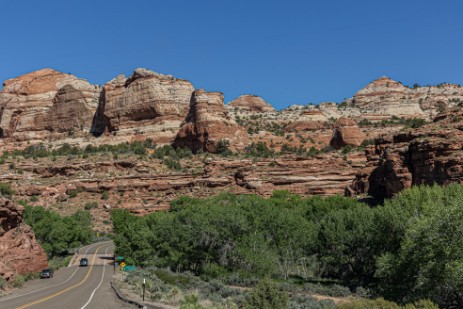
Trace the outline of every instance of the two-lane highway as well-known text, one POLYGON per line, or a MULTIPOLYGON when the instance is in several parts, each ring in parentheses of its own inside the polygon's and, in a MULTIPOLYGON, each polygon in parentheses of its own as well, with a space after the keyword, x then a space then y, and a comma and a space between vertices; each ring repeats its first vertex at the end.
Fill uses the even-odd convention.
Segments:
POLYGON ((24 287, 16 291, 9 295, 0 298, 0 308, 5 309, 23 309, 27 308, 38 309, 42 308, 51 309, 64 309, 121 308, 134 308, 117 299, 117 298, 111 290, 110 283, 113 273, 113 255, 114 245, 110 242, 100 242, 80 249, 80 253, 72 266, 62 269, 56 271, 53 278, 47 279, 38 279, 27 282, 24 287), (78 262, 81 257, 87 257, 90 264, 86 267, 79 267, 78 262))

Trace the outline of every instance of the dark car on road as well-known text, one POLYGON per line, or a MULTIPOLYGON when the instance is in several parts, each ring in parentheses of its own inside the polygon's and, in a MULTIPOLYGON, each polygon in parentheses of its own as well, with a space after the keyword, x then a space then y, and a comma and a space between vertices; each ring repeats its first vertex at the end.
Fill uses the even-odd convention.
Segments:
POLYGON ((52 278, 54 273, 52 269, 44 269, 40 274, 40 278, 52 278))
POLYGON ((80 259, 79 267, 80 266, 88 266, 88 260, 87 258, 84 258, 80 259))

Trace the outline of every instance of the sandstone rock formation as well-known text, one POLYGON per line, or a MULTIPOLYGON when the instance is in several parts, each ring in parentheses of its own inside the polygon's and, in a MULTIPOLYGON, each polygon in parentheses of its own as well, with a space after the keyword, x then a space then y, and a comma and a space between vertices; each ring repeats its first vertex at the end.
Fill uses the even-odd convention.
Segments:
POLYGON ((353 195, 365 193, 378 198, 390 197, 402 190, 413 185, 431 185, 435 183, 443 185, 454 182, 463 183, 463 112, 451 113, 436 118, 435 122, 418 129, 411 129, 392 135, 386 135, 376 140, 376 146, 366 149, 367 167, 358 172, 356 178, 346 192, 353 195))
POLYGON ((379 117, 377 116, 417 117, 431 119, 440 112, 442 112, 463 103, 463 86, 452 84, 443 84, 436 86, 424 86, 422 87, 417 85, 413 88, 407 87, 398 82, 384 76, 369 84, 355 94, 352 98, 345 101, 343 104, 353 108, 359 109, 362 114, 366 114, 367 119, 369 115, 379 117))
POLYGON ((104 85, 98 109, 96 113, 92 132, 98 136, 105 132, 116 134, 123 134, 144 133, 154 140, 166 143, 171 142, 188 113, 191 98, 194 88, 190 82, 167 75, 160 74, 144 69, 137 69, 128 79, 121 75, 104 85))
POLYGON ((50 69, 44 69, 5 81, 0 96, 0 136, 12 141, 43 141, 51 138, 72 135, 79 132, 90 130, 94 113, 98 103, 99 87, 91 84, 70 74, 66 74, 50 69))
POLYGON ((336 121, 335 126, 330 144, 333 148, 338 149, 348 145, 353 146, 360 146, 367 136, 362 132, 355 121, 351 119, 345 118, 341 118, 336 121))
POLYGON ((260 97, 255 95, 243 95, 228 103, 227 106, 229 107, 255 112, 264 112, 273 111, 275 110, 270 104, 265 101, 260 97))
POLYGON ((22 216, 24 211, 23 207, 6 198, 0 198, 0 276, 8 280, 18 274, 23 274, 40 271, 48 266, 47 257, 40 245, 38 244, 30 227, 23 223, 22 216))
POLYGON ((174 142, 175 147, 188 147, 195 153, 200 149, 211 152, 216 152, 218 143, 223 140, 228 142, 231 150, 242 150, 249 142, 246 131, 238 125, 225 108, 223 94, 219 92, 207 92, 201 89, 195 91, 191 100, 190 109, 186 122, 179 131, 174 142))

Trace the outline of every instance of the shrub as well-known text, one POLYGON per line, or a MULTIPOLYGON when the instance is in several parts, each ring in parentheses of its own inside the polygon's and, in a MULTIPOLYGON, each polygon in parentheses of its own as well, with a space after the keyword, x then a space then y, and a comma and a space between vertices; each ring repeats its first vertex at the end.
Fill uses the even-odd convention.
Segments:
POLYGON ((337 308, 340 309, 403 309, 440 309, 437 305, 428 300, 421 300, 412 304, 408 304, 404 307, 397 304, 393 302, 382 299, 384 298, 379 298, 374 300, 359 300, 352 302, 347 303, 339 304, 337 308))
POLYGON ((18 288, 22 287, 26 281, 26 277, 22 275, 17 275, 11 282, 11 284, 13 287, 18 288))
POLYGON ((178 171, 182 169, 180 161, 176 159, 167 158, 162 162, 170 169, 178 171))
POLYGON ((6 183, 0 183, 0 194, 6 196, 10 196, 14 195, 15 191, 11 188, 10 184, 6 183))
POLYGON ((231 155, 232 153, 230 149, 229 148, 229 141, 225 139, 221 139, 217 144, 216 149, 216 153, 220 155, 227 156, 231 155))
POLYGON ((352 150, 352 146, 350 145, 345 145, 347 146, 343 147, 342 152, 343 154, 347 154, 351 152, 352 150))
POLYGON ((6 286, 6 280, 4 278, 0 276, 0 290, 4 289, 6 286))
POLYGON ((104 200, 108 200, 109 196, 107 191, 103 191, 101 195, 101 199, 104 200))
POLYGON ((90 210, 98 207, 98 202, 94 201, 93 202, 89 202, 85 203, 84 208, 86 210, 90 210))
POLYGON ((185 296, 184 300, 181 302, 180 309, 202 309, 205 307, 202 307, 199 303, 199 299, 197 295, 193 294, 191 295, 189 295, 185 296))
POLYGON ((68 191, 68 194, 70 198, 75 198, 77 196, 78 192, 78 190, 74 189, 72 189, 68 191))
POLYGON ((289 297, 287 293, 280 290, 272 280, 268 278, 265 278, 253 289, 246 299, 245 308, 248 309, 287 309, 289 302, 289 297))

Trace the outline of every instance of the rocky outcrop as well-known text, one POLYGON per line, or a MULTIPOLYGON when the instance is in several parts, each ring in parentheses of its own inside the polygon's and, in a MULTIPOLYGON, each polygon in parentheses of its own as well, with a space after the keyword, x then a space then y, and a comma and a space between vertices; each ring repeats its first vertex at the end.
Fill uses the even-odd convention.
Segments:
POLYGON ((275 109, 268 103, 260 97, 255 95, 243 95, 231 101, 227 104, 227 107, 230 107, 238 109, 243 110, 254 112, 265 112, 274 111, 275 109))
POLYGON ((34 234, 29 226, 23 223, 22 219, 24 208, 10 200, 5 198, 0 198, 0 276, 8 280, 18 274, 25 274, 42 270, 48 266, 47 257, 45 253, 36 240, 34 234))
POLYGON ((463 87, 455 84, 443 84, 436 86, 425 86, 423 87, 416 85, 412 88, 407 87, 398 82, 384 76, 369 84, 358 92, 350 99, 346 100, 343 105, 358 109, 366 119, 370 115, 374 117, 384 116, 411 117, 418 117, 431 119, 439 113, 454 108, 463 102, 463 87))
POLYGON ((235 122, 231 115, 225 108, 223 94, 219 92, 207 92, 201 89, 195 91, 192 97, 189 113, 186 122, 179 131, 174 142, 175 147, 187 147, 196 153, 199 149, 210 152, 216 152, 219 141, 226 141, 230 149, 235 151, 244 149, 244 147, 248 145, 249 141, 246 131, 235 122))
POLYGON ((33 195, 36 205, 49 205, 51 209, 60 204, 55 210, 68 214, 82 208, 90 201, 98 201, 98 207, 91 210, 93 216, 99 221, 110 220, 108 206, 112 209, 123 208, 138 214, 144 214, 156 211, 169 209, 172 200, 182 196, 201 197, 211 196, 224 191, 242 194, 254 193, 264 196, 270 196, 274 190, 284 190, 305 196, 343 194, 344 188, 352 182, 358 168, 364 166, 366 157, 361 153, 350 153, 346 155, 333 152, 310 157, 293 155, 278 156, 274 158, 249 158, 210 156, 206 158, 198 156, 179 160, 182 168, 180 171, 170 169, 158 159, 142 160, 135 156, 126 159, 112 160, 105 156, 99 158, 95 156, 92 160, 59 158, 55 161, 44 158, 23 160, 15 168, 23 170, 22 174, 10 174, 3 172, 1 176, 3 182, 11 182, 16 191, 17 199, 30 200, 33 195), (109 198, 103 202, 99 196, 106 191, 109 198), (77 196, 70 198, 70 192, 78 192, 77 196))
POLYGON ((391 197, 403 189, 416 185, 431 185, 435 183, 442 185, 455 182, 463 184, 463 112, 441 115, 432 123, 417 129, 412 129, 393 135, 386 135, 376 140, 376 145, 366 149, 367 167, 358 172, 356 178, 346 191, 350 194, 367 194, 379 198, 391 197))
POLYGON ((334 149, 339 149, 348 145, 353 146, 360 146, 367 136, 362 132, 355 121, 351 119, 345 118, 341 118, 336 121, 335 126, 330 144, 334 149))
POLYGON ((104 133, 121 134, 136 134, 143 133, 158 142, 160 136, 164 138, 160 142, 171 142, 188 113, 191 98, 194 88, 190 82, 167 75, 160 74, 144 69, 137 69, 128 79, 121 75, 104 85, 98 109, 96 113, 92 132, 98 136, 104 133))
POLYGON ((0 136, 12 141, 43 141, 49 139, 72 135, 90 130, 94 113, 96 109, 100 90, 98 86, 92 85, 86 81, 69 74, 65 74, 51 69, 44 69, 5 81, 0 96, 0 136))

